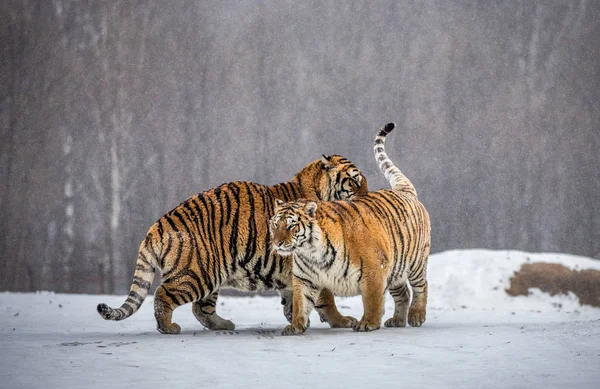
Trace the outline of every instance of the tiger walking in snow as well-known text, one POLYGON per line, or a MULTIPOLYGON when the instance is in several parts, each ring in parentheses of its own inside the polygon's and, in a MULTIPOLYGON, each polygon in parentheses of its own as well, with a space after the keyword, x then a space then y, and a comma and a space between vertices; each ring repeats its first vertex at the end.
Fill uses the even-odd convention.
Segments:
POLYGON ((387 327, 420 326, 426 320, 427 288, 426 272, 430 246, 430 221, 426 209, 418 199, 416 191, 412 184, 391 161, 385 152, 384 143, 386 135, 394 129, 395 125, 391 123, 385 126, 376 137, 374 146, 375 156, 380 168, 393 189, 374 191, 350 201, 313 201, 304 199, 285 203, 278 200, 270 225, 273 248, 282 256, 293 256, 293 305, 292 322, 283 330, 283 335, 302 334, 307 328, 309 314, 313 307, 319 306, 318 295, 323 290, 330 290, 337 295, 362 295, 364 313, 360 321, 348 317, 355 331, 370 331, 379 329, 384 311, 385 292, 389 291, 395 302, 394 315, 384 322, 387 327), (408 282, 412 288, 413 298, 411 304, 408 282))

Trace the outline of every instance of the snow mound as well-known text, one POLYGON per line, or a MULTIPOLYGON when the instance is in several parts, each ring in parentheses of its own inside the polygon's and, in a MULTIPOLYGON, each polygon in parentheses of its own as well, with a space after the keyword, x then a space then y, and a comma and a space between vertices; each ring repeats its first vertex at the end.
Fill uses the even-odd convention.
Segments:
POLYGON ((587 269, 600 270, 600 261, 579 256, 554 253, 530 253, 518 251, 496 251, 480 250, 462 250, 448 251, 432 255, 428 264, 429 303, 433 309, 472 309, 504 312, 529 311, 539 313, 563 312, 563 319, 597 316, 600 309, 580 304, 578 299, 574 294, 552 296, 535 288, 530 290, 530 296, 509 296, 505 291, 510 285, 510 279, 523 264, 542 262, 560 264, 572 270, 582 270, 587 269))

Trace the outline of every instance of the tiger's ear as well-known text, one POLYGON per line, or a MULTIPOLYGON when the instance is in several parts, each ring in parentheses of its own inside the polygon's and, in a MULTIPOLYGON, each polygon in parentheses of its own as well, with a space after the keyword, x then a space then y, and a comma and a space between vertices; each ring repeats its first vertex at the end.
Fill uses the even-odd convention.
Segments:
POLYGON ((361 174, 361 178, 358 191, 357 192, 358 195, 364 195, 368 193, 368 185, 367 180, 365 176, 361 174))
POLYGON ((330 156, 323 154, 321 160, 325 170, 330 170, 333 166, 331 162, 331 156, 330 156))
POLYGON ((275 203, 277 207, 281 207, 284 203, 285 205, 285 202, 277 198, 275 199, 275 203))
POLYGON ((311 202, 307 202, 304 209, 306 213, 309 217, 314 217, 315 214, 317 209, 317 205, 316 202, 310 201, 311 202))

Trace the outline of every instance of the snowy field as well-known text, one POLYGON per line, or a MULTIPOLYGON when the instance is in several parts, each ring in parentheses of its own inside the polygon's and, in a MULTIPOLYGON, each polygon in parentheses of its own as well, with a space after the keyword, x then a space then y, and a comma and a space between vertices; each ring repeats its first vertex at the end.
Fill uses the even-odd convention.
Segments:
MULTIPOLYGON (((315 312, 311 317, 312 325, 303 336, 283 337, 279 335, 286 323, 277 297, 221 297, 218 310, 223 317, 233 320, 237 327, 233 332, 213 332, 203 329, 193 317, 190 304, 177 309, 173 319, 182 326, 182 335, 160 335, 155 329, 151 297, 132 318, 119 322, 104 321, 96 312, 96 304, 103 302, 119 307, 126 296, 69 295, 46 292, 26 294, 0 293, 0 388, 90 388, 161 387, 165 384, 172 388, 336 388, 340 387, 367 388, 393 387, 436 388, 600 388, 600 309, 579 305, 576 296, 550 296, 534 289, 529 297, 509 297, 504 291, 510 276, 522 263, 541 261, 561 263, 573 269, 600 268, 600 262, 580 257, 555 254, 532 254, 517 252, 472 250, 446 252, 432 256, 429 265, 430 295, 426 323, 420 328, 383 329, 369 333, 355 333, 347 329, 330 329, 320 322, 315 312)), ((363 307, 359 297, 336 299, 340 312, 360 318, 363 307)), ((393 312, 392 300, 388 295, 385 319, 393 312)))

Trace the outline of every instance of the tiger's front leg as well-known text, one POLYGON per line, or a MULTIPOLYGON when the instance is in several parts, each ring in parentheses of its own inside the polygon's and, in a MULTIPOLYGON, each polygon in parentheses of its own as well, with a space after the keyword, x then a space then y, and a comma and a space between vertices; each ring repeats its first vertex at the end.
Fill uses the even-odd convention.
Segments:
POLYGON ((380 328, 381 324, 381 320, 384 313, 385 289, 384 280, 376 274, 363 274, 363 278, 361 280, 361 292, 364 310, 364 313, 361 319, 354 327, 354 331, 365 332, 376 330, 380 328))
POLYGON ((231 321, 220 317, 216 312, 216 305, 218 297, 218 290, 202 300, 197 301, 192 304, 192 311, 197 320, 206 328, 213 330, 226 330, 231 331, 235 329, 235 324, 231 321))
POLYGON ((303 281, 294 276, 293 279, 293 291, 292 320, 291 324, 285 327, 282 333, 283 336, 292 335, 298 335, 304 333, 309 324, 309 315, 314 306, 315 300, 318 294, 319 290, 312 285, 307 284, 303 281))

